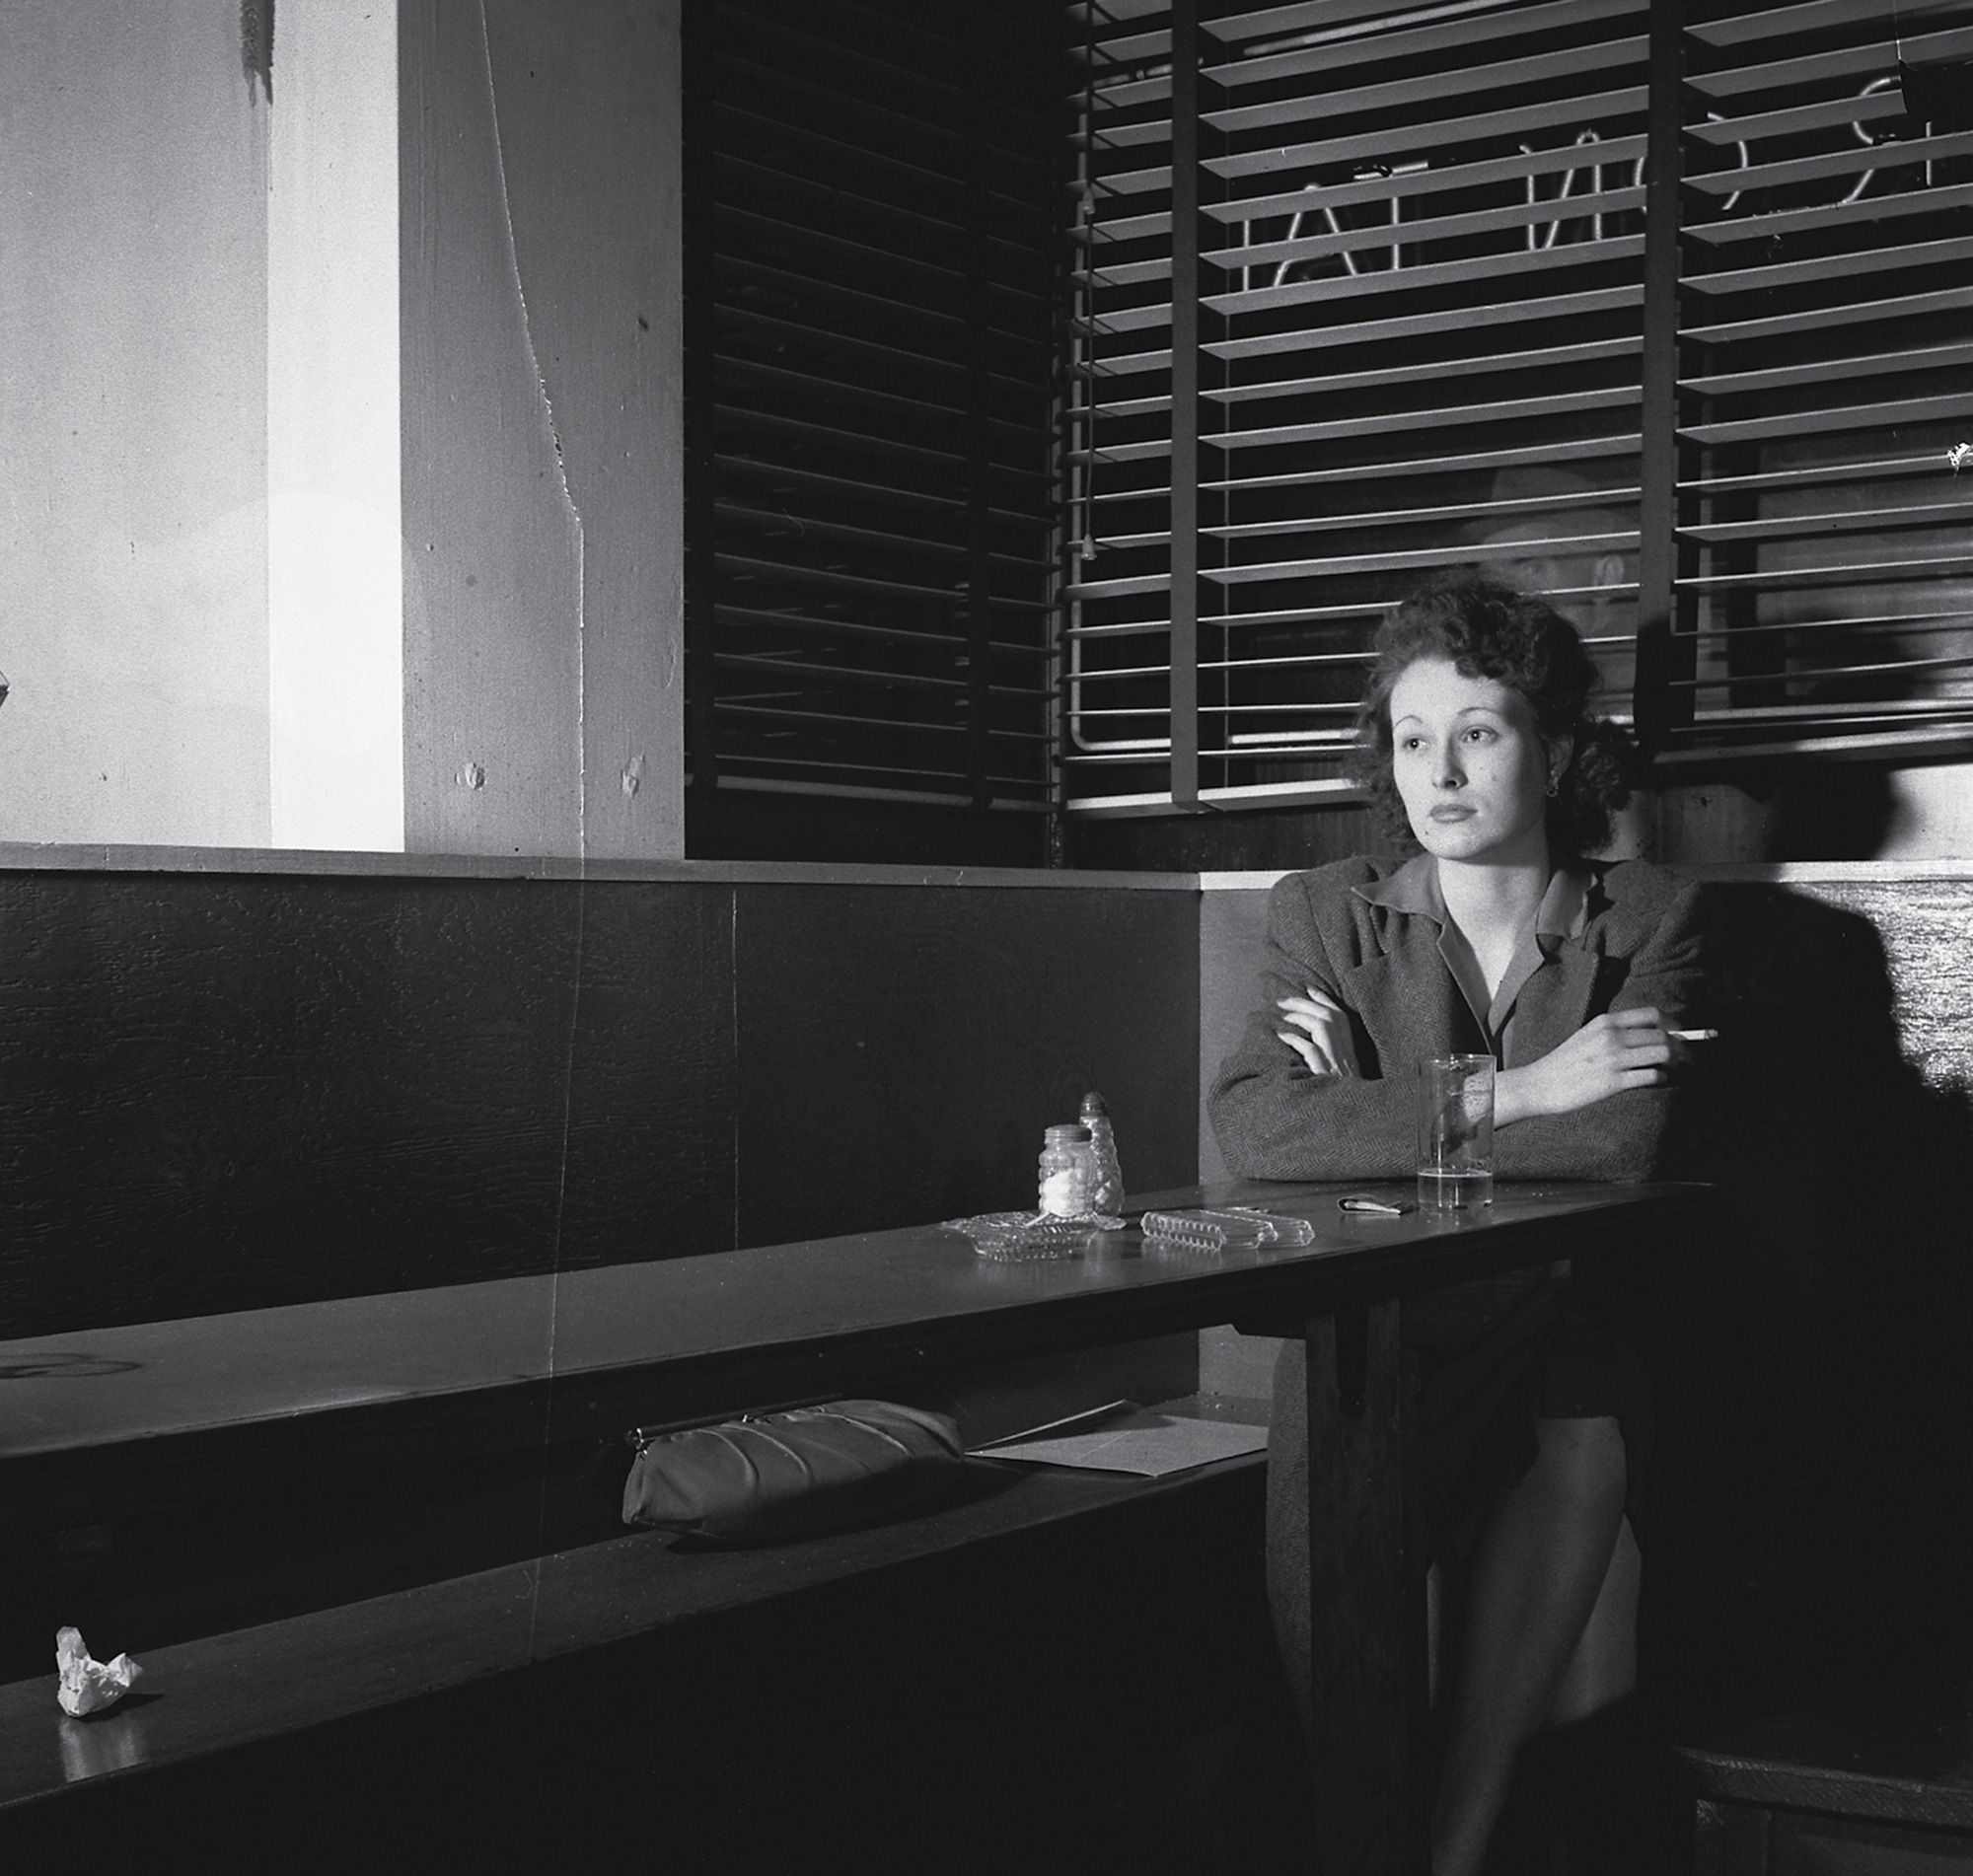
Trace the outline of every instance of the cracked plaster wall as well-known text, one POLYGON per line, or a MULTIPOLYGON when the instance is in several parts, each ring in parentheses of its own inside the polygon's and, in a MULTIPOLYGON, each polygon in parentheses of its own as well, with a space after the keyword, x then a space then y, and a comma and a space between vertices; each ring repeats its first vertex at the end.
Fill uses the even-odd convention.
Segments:
MULTIPOLYGON (((403 622, 402 845, 411 850, 670 858, 682 853, 682 469, 677 0, 404 0, 399 11, 399 192, 402 515, 376 518, 385 555, 402 519, 403 622)), ((272 100, 243 76, 237 0, 17 0, 0 17, 0 663, 14 686, 0 729, 0 837, 30 841, 230 847, 286 845, 270 792, 269 649, 269 113, 293 108, 276 32, 272 100)), ((327 696, 341 670, 317 658, 311 689, 327 696)))
POLYGON ((524 0, 471 5, 405 0, 401 15, 406 692, 405 841, 409 850, 665 858, 682 853, 682 443, 678 131, 678 0, 549 7, 524 0))
POLYGON ((266 845, 269 835, 267 575, 267 152, 263 125, 241 79, 237 9, 205 0, 145 0, 145 6, 13 0, 0 14, 0 663, 14 688, 0 725, 0 832, 10 839, 266 845))

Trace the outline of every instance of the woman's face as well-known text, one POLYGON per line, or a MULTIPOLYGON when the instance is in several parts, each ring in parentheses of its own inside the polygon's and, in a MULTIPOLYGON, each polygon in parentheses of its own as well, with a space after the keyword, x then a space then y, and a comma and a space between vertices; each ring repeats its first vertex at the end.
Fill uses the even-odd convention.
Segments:
POLYGON ((1548 856, 1545 824, 1548 760, 1530 707, 1520 693, 1494 679, 1463 675, 1449 659, 1418 659, 1399 676, 1389 699, 1395 780, 1415 835, 1426 850, 1444 860, 1494 864, 1520 862, 1545 863, 1548 856))

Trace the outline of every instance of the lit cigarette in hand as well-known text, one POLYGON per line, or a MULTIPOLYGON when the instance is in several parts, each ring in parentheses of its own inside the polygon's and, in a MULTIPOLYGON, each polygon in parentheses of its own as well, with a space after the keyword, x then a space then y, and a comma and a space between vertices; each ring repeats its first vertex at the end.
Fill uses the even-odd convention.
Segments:
POLYGON ((1688 1044, 1706 1042, 1717 1039, 1719 1032, 1714 1028, 1701 1029, 1674 1029, 1664 1032, 1669 1039, 1688 1044))

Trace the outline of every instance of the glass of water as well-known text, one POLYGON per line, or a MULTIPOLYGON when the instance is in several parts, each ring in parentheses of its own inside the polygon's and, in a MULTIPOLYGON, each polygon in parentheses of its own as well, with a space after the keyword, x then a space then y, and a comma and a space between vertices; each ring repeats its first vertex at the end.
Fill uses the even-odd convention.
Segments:
POLYGON ((1483 1206, 1492 1203, 1494 1171, 1493 1140, 1496 1061, 1490 1054, 1455 1054, 1422 1059, 1418 1072, 1418 1188, 1421 1210, 1445 1211, 1483 1206))

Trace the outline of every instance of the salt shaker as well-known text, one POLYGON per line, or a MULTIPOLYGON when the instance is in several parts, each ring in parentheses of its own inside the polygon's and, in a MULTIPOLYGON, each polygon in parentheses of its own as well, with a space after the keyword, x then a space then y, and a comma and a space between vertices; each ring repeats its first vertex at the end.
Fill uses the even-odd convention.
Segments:
POLYGON ((1124 1187, 1111 1118, 1101 1095, 1093 1091, 1084 1095, 1080 1112, 1081 1123, 1089 1130, 1097 1177, 1091 1196, 1091 1210, 1113 1216, 1121 1211, 1124 1198, 1124 1187))
POLYGON ((1093 1210, 1092 1195, 1097 1177, 1088 1128, 1079 1124, 1048 1126, 1040 1162, 1039 1207, 1043 1213, 1064 1217, 1084 1217, 1093 1210))

